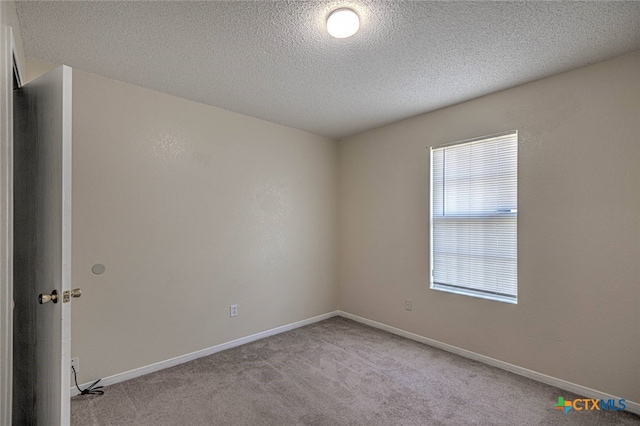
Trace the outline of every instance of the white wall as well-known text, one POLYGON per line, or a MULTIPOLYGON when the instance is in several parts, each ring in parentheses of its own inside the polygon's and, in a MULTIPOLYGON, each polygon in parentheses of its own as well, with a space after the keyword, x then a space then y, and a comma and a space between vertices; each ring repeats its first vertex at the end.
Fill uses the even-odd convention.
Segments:
POLYGON ((73 284, 84 292, 72 305, 72 357, 80 357, 80 383, 120 373, 337 309, 336 248, 337 143, 327 138, 74 70, 73 93, 73 284), (106 273, 96 276, 90 269, 96 262, 106 265, 106 273), (229 318, 229 304, 239 304, 239 317, 229 318))
POLYGON ((339 297, 341 310, 542 373, 640 403, 640 132, 640 51, 622 57, 534 82, 377 129, 339 141, 339 297), (512 129, 519 130, 519 304, 513 305, 430 290, 428 280, 429 256, 429 189, 428 147, 512 129), (413 311, 404 311, 404 298, 413 300, 413 311))

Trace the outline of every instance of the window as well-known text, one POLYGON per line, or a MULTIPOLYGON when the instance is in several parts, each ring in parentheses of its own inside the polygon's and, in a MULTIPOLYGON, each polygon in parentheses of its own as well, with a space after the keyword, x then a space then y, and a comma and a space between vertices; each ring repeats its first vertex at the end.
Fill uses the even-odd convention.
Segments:
POLYGON ((437 147, 431 149, 431 288, 466 295, 513 303, 517 303, 517 154, 518 150, 517 131, 513 131, 437 147))

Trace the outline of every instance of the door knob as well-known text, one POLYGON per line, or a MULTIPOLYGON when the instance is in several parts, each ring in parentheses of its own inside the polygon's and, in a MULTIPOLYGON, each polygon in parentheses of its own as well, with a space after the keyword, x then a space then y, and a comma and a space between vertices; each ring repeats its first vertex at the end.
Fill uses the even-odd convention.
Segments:
POLYGON ((38 296, 38 300, 40 304, 44 304, 50 302, 51 300, 54 304, 58 302, 58 295, 57 290, 53 290, 50 294, 41 294, 38 296))
POLYGON ((79 298, 82 294, 82 290, 78 288, 71 290, 70 295, 71 297, 75 298, 79 298))

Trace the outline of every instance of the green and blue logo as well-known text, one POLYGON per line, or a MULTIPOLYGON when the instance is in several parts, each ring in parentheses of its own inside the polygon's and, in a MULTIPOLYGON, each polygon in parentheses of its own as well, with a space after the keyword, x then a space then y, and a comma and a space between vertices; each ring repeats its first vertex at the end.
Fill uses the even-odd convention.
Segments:
POLYGON ((602 399, 588 399, 586 398, 570 400, 565 400, 564 397, 558 397, 558 402, 554 405, 555 409, 563 411, 565 415, 571 410, 580 411, 594 411, 607 410, 612 411, 625 410, 626 408, 625 400, 621 399, 617 400, 613 399, 606 400, 602 399))

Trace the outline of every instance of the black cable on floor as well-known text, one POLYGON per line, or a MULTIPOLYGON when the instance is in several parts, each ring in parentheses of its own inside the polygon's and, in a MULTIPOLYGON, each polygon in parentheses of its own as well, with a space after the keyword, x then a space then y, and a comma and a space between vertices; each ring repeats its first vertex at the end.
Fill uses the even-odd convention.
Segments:
POLYGON ((83 390, 79 388, 77 381, 77 375, 74 367, 72 366, 71 368, 73 372, 74 376, 74 379, 76 387, 80 393, 80 395, 103 395, 104 393, 103 386, 100 386, 94 387, 101 379, 96 380, 96 381, 85 389, 83 390))

